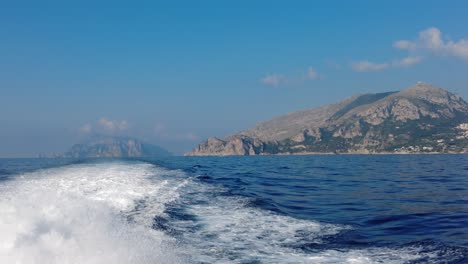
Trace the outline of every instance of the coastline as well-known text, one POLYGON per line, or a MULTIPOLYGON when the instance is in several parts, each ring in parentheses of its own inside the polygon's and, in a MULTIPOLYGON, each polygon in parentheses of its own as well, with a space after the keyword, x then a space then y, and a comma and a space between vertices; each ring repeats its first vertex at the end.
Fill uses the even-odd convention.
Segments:
POLYGON ((373 153, 365 152, 348 152, 344 153, 322 152, 303 152, 299 153, 284 153, 270 154, 248 155, 237 155, 230 154, 228 155, 224 154, 218 155, 220 154, 185 154, 182 156, 189 157, 220 157, 243 156, 317 156, 340 155, 459 155, 468 154, 468 152, 377 152, 373 153))

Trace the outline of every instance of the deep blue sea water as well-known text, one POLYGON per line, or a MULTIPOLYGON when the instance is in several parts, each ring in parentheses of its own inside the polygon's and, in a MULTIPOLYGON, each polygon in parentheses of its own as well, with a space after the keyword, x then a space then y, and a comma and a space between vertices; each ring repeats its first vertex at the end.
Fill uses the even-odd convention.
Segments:
POLYGON ((175 157, 160 159, 122 160, 4 159, 0 159, 0 263, 468 263, 468 155, 332 155, 322 156, 199 157, 175 157))

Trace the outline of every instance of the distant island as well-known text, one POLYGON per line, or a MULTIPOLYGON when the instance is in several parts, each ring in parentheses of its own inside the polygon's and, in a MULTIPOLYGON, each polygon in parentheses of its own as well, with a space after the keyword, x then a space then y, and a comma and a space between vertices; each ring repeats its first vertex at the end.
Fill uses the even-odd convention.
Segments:
POLYGON ((259 124, 253 128, 237 133, 222 139, 214 137, 208 139, 200 144, 191 152, 184 154, 190 156, 206 156, 298 154, 368 154, 391 153, 403 154, 418 153, 468 153, 468 104, 460 97, 443 89, 424 83, 419 83, 409 88, 398 92, 357 95, 339 102, 314 109, 291 113, 259 124))
POLYGON ((85 142, 73 145, 67 152, 58 155, 55 157, 74 158, 126 158, 149 157, 171 156, 171 153, 164 149, 158 146, 142 142, 134 138, 126 137, 100 136, 93 136, 85 142))

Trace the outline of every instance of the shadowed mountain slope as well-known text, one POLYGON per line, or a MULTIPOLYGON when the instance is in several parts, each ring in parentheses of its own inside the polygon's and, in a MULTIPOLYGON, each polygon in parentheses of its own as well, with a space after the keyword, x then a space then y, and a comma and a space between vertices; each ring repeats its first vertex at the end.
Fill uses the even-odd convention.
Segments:
POLYGON ((167 156, 172 155, 168 151, 158 146, 142 142, 136 139, 127 137, 96 136, 83 143, 73 145, 69 151, 63 154, 64 157, 79 158, 121 158, 144 157, 167 156))
POLYGON ((280 154, 335 153, 422 153, 426 152, 447 153, 457 153, 468 152, 468 120, 468 105, 462 98, 443 89, 424 83, 419 83, 414 86, 399 92, 393 92, 357 95, 336 103, 313 109, 296 112, 263 122, 252 128, 227 137, 223 139, 211 138, 197 146, 194 150, 186 155, 257 155, 280 154))

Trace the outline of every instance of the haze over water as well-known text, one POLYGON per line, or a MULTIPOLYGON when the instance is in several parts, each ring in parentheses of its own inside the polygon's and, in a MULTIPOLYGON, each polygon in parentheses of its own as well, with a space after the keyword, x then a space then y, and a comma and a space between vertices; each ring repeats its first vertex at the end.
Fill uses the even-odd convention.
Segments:
POLYGON ((0 157, 35 157, 39 154, 62 153, 76 143, 84 141, 93 135, 130 136, 161 146, 176 154, 191 151, 196 144, 211 136, 222 137, 252 127, 259 122, 299 110, 314 108, 336 102, 357 94, 386 92, 402 90, 421 81, 442 88, 468 99, 468 33, 466 29, 468 2, 455 0, 448 2, 437 1, 413 2, 395 0, 390 2, 329 0, 325 1, 259 1, 147 2, 138 4, 102 1, 82 1, 75 3, 64 1, 50 1, 46 4, 30 1, 9 1, 0 5, 0 35, 5 36, 0 43, 0 147, 0 157))

